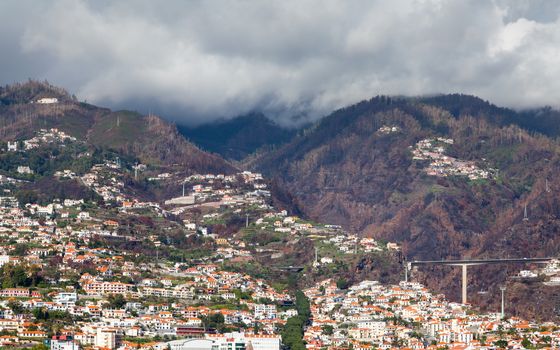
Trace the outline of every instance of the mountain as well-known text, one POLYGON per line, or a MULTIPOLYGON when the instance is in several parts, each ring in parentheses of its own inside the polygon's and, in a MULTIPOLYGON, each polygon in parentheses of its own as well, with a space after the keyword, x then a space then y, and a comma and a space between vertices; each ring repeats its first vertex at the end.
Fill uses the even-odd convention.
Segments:
POLYGON ((296 134, 297 130, 283 127, 277 124, 263 115, 264 114, 254 113, 226 120, 221 120, 195 127, 179 126, 179 130, 183 135, 203 149, 217 153, 228 159, 240 160, 262 148, 271 147, 285 143, 292 139, 296 134))
POLYGON ((93 165, 117 160, 127 171, 125 178, 127 188, 135 197, 147 200, 162 200, 176 194, 181 189, 180 178, 197 173, 233 174, 237 168, 219 156, 201 150, 183 137, 174 125, 157 116, 150 115, 146 116, 130 111, 114 111, 78 101, 64 90, 44 82, 30 81, 0 88, 0 147, 6 151, 8 143, 17 145, 21 149, 25 148, 27 152, 5 152, 0 155, 0 176, 29 182, 18 188, 15 194, 19 198, 34 199, 45 204, 56 198, 94 198, 93 194, 78 181, 61 181, 55 174, 62 171, 70 171, 80 176, 85 174, 93 165), (162 174, 174 174, 173 182, 147 181, 151 177, 162 174), (141 176, 137 178, 133 175, 135 164, 142 164, 141 176), (19 172, 18 167, 29 167, 33 175, 19 172), (31 140, 38 140, 26 145, 31 140))
MULTIPOLYGON (((520 113, 496 107, 475 97, 462 95, 451 95, 423 98, 399 98, 377 97, 334 112, 279 149, 251 160, 246 165, 271 177, 294 196, 300 210, 311 219, 340 225, 364 235, 402 244, 404 256, 409 259, 443 259, 477 257, 534 257, 559 255, 560 204, 559 200, 560 180, 556 175, 560 169, 559 145, 554 139, 536 132, 538 115, 527 112, 520 113), (524 207, 529 217, 524 219, 524 207)), ((431 287, 459 298, 459 272, 449 268, 433 268, 417 271, 417 276, 431 287)), ((504 279, 522 269, 521 265, 504 272, 503 266, 474 269, 476 278, 471 275, 471 290, 496 288, 504 279)), ((542 300, 559 300, 550 296, 551 288, 542 291, 542 300)), ((549 111, 546 118, 554 120, 556 112, 549 111)), ((530 289, 525 288, 526 299, 531 301, 530 289)), ((493 299, 480 302, 489 304, 497 302, 493 299)))
POLYGON ((180 134, 175 126, 156 116, 144 116, 138 113, 129 111, 113 111, 77 101, 64 90, 44 82, 32 81, 0 88, 0 137, 2 141, 11 141, 33 136, 40 129, 56 128, 97 148, 111 150, 133 158, 140 162, 163 166, 181 166, 186 173, 202 172, 214 172, 231 173, 235 168, 221 157, 203 151, 188 141, 180 134), (46 104, 36 103, 39 98, 56 98, 59 102, 46 104))
MULTIPOLYGON (((380 242, 398 242, 403 254, 351 257, 352 263, 336 269, 338 276, 353 282, 373 276, 381 281, 398 280, 403 260, 558 256, 560 252, 560 179, 556 175, 560 170, 560 146, 557 140, 558 112, 548 108, 520 112, 496 106, 471 95, 443 95, 417 98, 393 98, 381 96, 335 111, 312 126, 297 132, 282 129, 261 115, 252 115, 183 132, 212 146, 216 152, 241 161, 243 167, 263 172, 270 179, 271 201, 280 209, 288 209, 310 221, 341 225, 348 231, 375 238, 380 242)), ((103 204, 98 195, 162 202, 180 193, 185 176, 193 173, 228 174, 236 172, 236 167, 218 155, 205 152, 185 139, 175 126, 156 116, 145 116, 129 111, 115 111, 79 102, 64 90, 42 82, 30 82, 0 88, 0 150, 0 180, 4 190, 16 196, 21 203, 49 203, 56 199, 84 199, 103 204), (85 186, 83 178, 86 174, 103 177, 102 182, 124 193, 105 193, 102 187, 85 186), (147 166, 137 179, 133 167, 137 162, 147 166), (76 173, 69 179, 54 175, 65 171, 76 173), (25 152, 8 151, 9 147, 25 148, 25 152), (118 170, 119 180, 113 178, 113 167, 118 170)), ((511 279, 525 264, 469 267, 469 298, 478 307, 497 310, 499 285, 507 284, 513 305, 511 312, 525 317, 553 319, 560 308, 560 292, 558 288, 511 279)), ((458 301, 460 293, 460 271, 451 267, 426 267, 412 271, 413 278, 458 301)), ((283 261, 293 265, 311 264, 314 244, 305 236, 283 261)), ((231 220, 214 222, 215 230, 227 235, 240 231, 246 218, 233 213, 231 220)), ((277 240, 276 231, 266 234, 247 226, 246 234, 258 241, 272 241, 275 251, 292 241, 277 240)), ((326 277, 321 274, 308 273, 303 283, 326 277)), ((204 217, 206 213, 199 209, 195 216, 204 217)))
POLYGON ((477 116, 488 119, 494 124, 505 126, 512 124, 520 127, 529 132, 536 132, 554 138, 560 136, 560 111, 554 109, 548 106, 540 108, 517 111, 507 108, 499 107, 477 97, 463 94, 451 94, 447 95, 439 95, 420 99, 421 101, 444 109, 456 117, 463 115, 477 116))

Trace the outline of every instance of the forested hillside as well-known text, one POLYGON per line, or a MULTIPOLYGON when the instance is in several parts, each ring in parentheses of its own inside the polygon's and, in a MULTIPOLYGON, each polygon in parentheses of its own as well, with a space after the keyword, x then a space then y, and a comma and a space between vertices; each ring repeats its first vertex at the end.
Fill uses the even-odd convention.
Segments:
POLYGON ((184 139, 173 125, 156 116, 144 116, 136 112, 124 111, 113 111, 85 103, 78 102, 64 90, 44 82, 31 81, 24 84, 16 84, 0 89, 0 136, 3 141, 11 141, 33 136, 38 129, 56 128, 95 147, 121 152, 141 162, 147 162, 164 166, 181 165, 187 172, 231 172, 234 168, 220 157, 204 152, 184 139), (53 97, 58 99, 58 103, 48 104, 33 103, 43 97, 53 97))
POLYGON ((240 160, 259 150, 265 151, 272 147, 288 142, 296 135, 296 129, 291 129, 283 127, 277 124, 261 114, 256 113, 237 117, 230 120, 222 120, 213 122, 195 127, 179 126, 179 131, 190 140, 201 147, 205 150, 217 153, 229 159, 240 160))

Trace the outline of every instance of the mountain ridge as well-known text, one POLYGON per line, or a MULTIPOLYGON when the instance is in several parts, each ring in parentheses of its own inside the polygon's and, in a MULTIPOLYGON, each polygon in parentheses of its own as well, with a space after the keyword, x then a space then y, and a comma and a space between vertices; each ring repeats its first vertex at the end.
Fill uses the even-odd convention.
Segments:
POLYGON ((296 134, 298 129, 290 129, 279 125, 261 113, 252 113, 229 119, 220 120, 193 127, 179 125, 178 130, 188 139, 202 148, 219 154, 228 159, 239 161, 249 156, 258 151, 266 152, 270 148, 276 147, 291 140, 296 134))
POLYGON ((6 87, 0 90, 0 101, 10 101, 0 105, 0 136, 4 141, 33 136, 33 133, 42 128, 57 128, 81 139, 94 146, 111 149, 136 157, 140 161, 148 161, 165 166, 180 165, 186 168, 186 172, 232 172, 236 167, 217 155, 204 152, 181 136, 176 126, 154 115, 144 116, 136 112, 126 111, 113 111, 78 101, 62 89, 43 82, 30 81, 26 83, 6 87), (45 96, 60 98, 57 103, 47 104, 34 103, 37 99, 45 96))

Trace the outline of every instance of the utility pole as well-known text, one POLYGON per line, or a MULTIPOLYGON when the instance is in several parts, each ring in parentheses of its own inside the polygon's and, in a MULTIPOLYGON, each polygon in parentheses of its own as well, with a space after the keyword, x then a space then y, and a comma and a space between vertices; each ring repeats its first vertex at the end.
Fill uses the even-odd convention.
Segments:
POLYGON ((318 265, 318 249, 319 248, 315 247, 315 264, 313 265, 318 265))
POLYGON ((135 180, 137 180, 138 170, 138 163, 137 161, 134 168, 135 170, 135 180))
POLYGON ((527 221, 529 220, 528 217, 527 210, 527 206, 525 203, 524 210, 524 214, 523 221, 527 221))
POLYGON ((246 228, 248 228, 249 224, 249 215, 247 212, 246 217, 246 228))
POLYGON ((408 267, 406 261, 404 265, 405 271, 405 283, 408 283, 408 267))
POLYGON ((183 182, 182 187, 182 195, 184 198, 185 194, 185 182, 183 182))
POLYGON ((159 241, 155 241, 154 244, 156 248, 156 265, 159 266, 159 247, 161 244, 161 242, 159 241))
POLYGON ((501 318, 504 319, 505 317, 505 302, 504 295, 506 288, 505 286, 501 286, 500 288, 501 292, 501 318))

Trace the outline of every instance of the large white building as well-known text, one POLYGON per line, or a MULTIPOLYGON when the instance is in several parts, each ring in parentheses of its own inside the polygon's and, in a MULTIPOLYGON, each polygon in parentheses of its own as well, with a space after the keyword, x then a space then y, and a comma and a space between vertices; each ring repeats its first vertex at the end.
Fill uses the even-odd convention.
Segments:
POLYGON ((254 314, 256 319, 273 319, 277 317, 276 305, 262 304, 255 304, 254 307, 254 314))
POLYGON ((167 344, 170 350, 212 350, 212 348, 214 341, 210 339, 182 339, 168 342, 167 344))
POLYGON ((251 348, 255 350, 280 350, 281 338, 279 335, 260 335, 248 334, 236 332, 231 333, 219 334, 207 334, 205 338, 211 339, 215 342, 213 345, 212 350, 217 350, 244 349, 251 348))
POLYGON ((233 332, 234 333, 216 334, 206 334, 204 339, 185 339, 168 342, 167 344, 170 350, 244 350, 248 349, 259 350, 280 350, 281 338, 279 335, 258 335, 233 332))
POLYGON ((95 282, 91 281, 93 282, 84 283, 82 287, 88 295, 94 295, 117 294, 123 294, 127 293, 131 291, 133 286, 132 284, 127 284, 119 282, 95 282))
POLYGON ((59 292, 53 299, 54 303, 60 304, 65 308, 74 307, 77 300, 78 300, 77 293, 73 292, 59 292))
POLYGON ((102 348, 115 349, 116 347, 116 328, 98 328, 96 331, 95 342, 95 346, 102 348))

